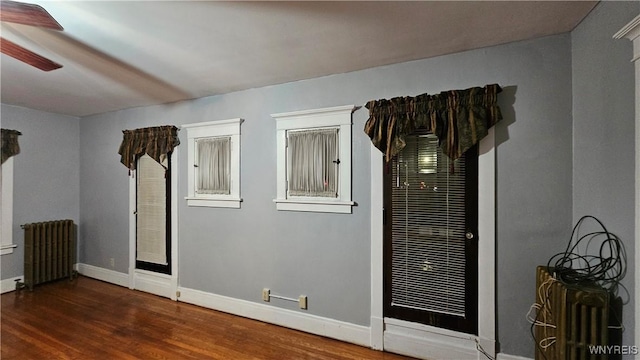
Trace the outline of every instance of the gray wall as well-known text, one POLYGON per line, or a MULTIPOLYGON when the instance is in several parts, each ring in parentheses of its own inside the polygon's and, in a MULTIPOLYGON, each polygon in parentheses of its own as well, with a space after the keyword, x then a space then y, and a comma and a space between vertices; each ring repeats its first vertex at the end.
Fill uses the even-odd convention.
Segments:
MULTIPOLYGON (((586 212, 600 217, 622 239, 633 239, 633 73, 630 41, 610 39, 612 34, 639 12, 639 3, 603 3, 572 33, 423 60, 159 106, 137 108, 77 119, 2 104, 2 126, 22 131, 22 153, 15 159, 14 236, 21 245, 19 224, 53 218, 72 218, 80 223, 80 262, 110 269, 109 258, 115 258, 113 270, 128 273, 128 170, 119 163, 118 149, 124 129, 167 124, 181 124, 242 117, 241 182, 242 209, 220 209, 187 207, 183 199, 186 194, 186 131, 180 132, 179 163, 179 242, 180 286, 260 303, 260 290, 267 286, 275 293, 292 297, 305 293, 309 298, 308 313, 368 326, 370 313, 370 188, 369 139, 361 132, 367 117, 366 108, 354 112, 353 141, 353 198, 358 204, 350 215, 279 212, 275 210, 275 122, 268 114, 349 104, 362 105, 368 100, 421 94, 498 83, 505 89, 499 100, 505 119, 496 126, 497 150, 497 312, 499 350, 504 353, 532 357, 534 346, 524 317, 535 297, 535 265, 543 264, 566 245, 574 222, 586 212)), ((2 256, 2 279, 22 275, 22 250, 20 245, 12 255, 2 256)), ((625 344, 632 344, 633 322, 626 324, 625 344)), ((633 241, 625 240, 632 270, 633 266, 633 241)), ((633 273, 629 273, 624 282, 633 294, 633 273)), ((625 308, 625 318, 633 319, 633 306, 625 308)), ((294 308, 293 304, 274 301, 273 306, 294 308)))
POLYGON ((23 135, 18 138, 22 152, 14 157, 13 237, 17 247, 12 254, 2 255, 1 262, 1 278, 6 279, 23 275, 23 231, 20 227, 21 224, 48 220, 71 219, 78 223, 79 219, 79 118, 72 117, 1 104, 2 127, 21 131, 23 135))
POLYGON ((574 119, 573 124, 573 217, 575 222, 584 215, 593 215, 600 219, 609 230, 620 237, 625 245, 628 258, 628 271, 622 283, 629 290, 630 296, 621 295, 630 302, 623 309, 624 325, 623 344, 629 345, 634 344, 634 270, 637 265, 634 258, 634 166, 635 156, 640 156, 634 144, 634 66, 632 62, 632 42, 626 39, 616 40, 611 36, 640 13, 640 2, 601 2, 572 34, 573 106, 574 119))
MULTIPOLYGON (((244 200, 241 209, 186 208, 186 148, 179 149, 179 187, 180 285, 245 300, 260 302, 260 290, 267 286, 275 293, 292 297, 303 293, 309 296, 309 313, 363 325, 370 324, 370 184, 369 141, 362 131, 367 115, 366 108, 355 111, 353 131, 353 198, 358 204, 350 215, 279 212, 275 210, 276 176, 275 122, 268 114, 349 104, 363 105, 368 100, 421 94, 500 83, 506 92, 499 98, 506 118, 497 127, 498 149, 498 293, 499 337, 502 351, 512 354, 531 355, 533 347, 524 316, 534 298, 534 266, 545 262, 564 242, 571 228, 571 36, 566 34, 441 57, 239 92, 173 104, 132 109, 84 118, 81 122, 81 209, 82 237, 81 262, 109 269, 108 258, 116 258, 116 271, 127 272, 128 252, 128 188, 127 169, 119 163, 117 152, 123 129, 164 124, 180 124, 242 117, 241 194, 244 200)), ((288 303, 272 302, 273 306, 294 307, 288 303)), ((183 130, 180 140, 186 145, 186 134, 183 130)))
POLYGON ((505 63, 496 68, 497 73, 505 72, 513 76, 504 84, 513 86, 506 95, 515 97, 513 108, 502 107, 506 121, 496 128, 496 139, 499 143, 497 153, 497 315, 499 351, 509 354, 533 357, 533 344, 529 325, 524 316, 535 299, 535 266, 545 264, 554 253, 560 251, 569 237, 572 217, 571 196, 571 145, 571 64, 570 39, 569 34, 533 41, 540 46, 529 48, 530 42, 510 44, 503 48, 513 50, 501 57, 505 63), (517 63, 522 64, 517 68, 509 68, 517 63))

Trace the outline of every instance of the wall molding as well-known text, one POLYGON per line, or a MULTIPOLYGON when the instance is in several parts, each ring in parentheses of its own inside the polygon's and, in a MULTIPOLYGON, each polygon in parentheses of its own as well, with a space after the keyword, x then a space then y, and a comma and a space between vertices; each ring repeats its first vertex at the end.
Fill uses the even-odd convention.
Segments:
POLYGON ((132 289, 134 289, 150 293, 156 295, 168 298, 172 300, 176 300, 176 291, 172 284, 173 277, 169 275, 137 269, 135 269, 133 276, 133 286, 129 285, 132 289))
POLYGON ((388 351, 422 359, 456 360, 459 359, 474 359, 478 358, 478 353, 475 347, 474 336, 441 329, 433 327, 385 317, 384 346, 385 350, 388 351))
MULTIPOLYGON (((119 286, 128 287, 129 279, 128 274, 115 271, 83 263, 76 263, 73 268, 84 276, 107 282, 119 286)), ((8 292, 15 291, 15 280, 24 280, 24 276, 21 276, 0 280, 0 293, 4 294, 8 292)))
POLYGON ((180 296, 177 301, 184 302, 235 315, 249 318, 297 330, 343 341, 367 347, 370 347, 370 328, 368 327, 299 312, 244 300, 237 299, 187 288, 179 288, 180 296))
POLYGON ((11 278, 0 280, 0 293, 2 294, 16 290, 16 280, 21 280, 25 277, 23 276, 19 276, 11 278))
POLYGON ((446 360, 469 359, 484 359, 488 358, 479 350, 481 349, 486 353, 494 352, 491 356, 495 356, 495 344, 494 340, 473 335, 421 324, 390 318, 385 318, 384 345, 386 351, 397 353, 422 359, 439 359, 446 360))
MULTIPOLYGON (((167 275, 150 272, 142 270, 135 270, 133 276, 135 288, 137 290, 148 292, 160 296, 170 298, 175 297, 175 292, 172 287, 171 282, 171 277, 167 275)), ((130 282, 131 278, 129 274, 81 263, 77 263, 76 267, 79 273, 85 276, 124 287, 130 287, 130 282)))
POLYGON ((79 273, 85 276, 117 285, 125 287, 128 287, 129 283, 129 276, 128 274, 115 271, 87 264, 82 263, 78 263, 76 266, 79 273))

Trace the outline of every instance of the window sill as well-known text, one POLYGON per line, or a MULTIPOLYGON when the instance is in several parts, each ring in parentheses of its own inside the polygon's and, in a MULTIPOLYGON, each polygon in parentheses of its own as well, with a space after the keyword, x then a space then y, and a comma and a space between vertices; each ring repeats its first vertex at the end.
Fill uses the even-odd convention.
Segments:
POLYGON ((211 198, 189 197, 185 197, 188 206, 201 207, 208 207, 231 208, 240 208, 240 204, 243 200, 239 198, 211 198))
POLYGON ((17 247, 17 245, 15 244, 6 244, 8 245, 4 245, 0 246, 0 255, 4 255, 13 253, 13 249, 17 247))
POLYGON ((327 213, 346 213, 350 214, 352 211, 352 207, 356 203, 352 201, 330 201, 316 200, 294 199, 274 199, 277 210, 282 211, 320 212, 327 213))

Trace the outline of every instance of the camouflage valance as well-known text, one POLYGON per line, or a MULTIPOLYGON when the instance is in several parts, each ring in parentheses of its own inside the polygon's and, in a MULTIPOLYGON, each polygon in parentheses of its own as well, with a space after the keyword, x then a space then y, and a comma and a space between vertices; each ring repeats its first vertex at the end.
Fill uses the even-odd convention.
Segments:
POLYGON ((498 122, 502 117, 497 102, 497 94, 502 91, 499 85, 493 84, 482 87, 476 87, 463 90, 454 90, 442 92, 436 95, 421 94, 415 97, 397 97, 389 100, 383 99, 369 102, 365 105, 369 112, 369 117, 364 130, 371 139, 374 145, 385 154, 385 161, 389 161, 405 147, 405 137, 419 130, 430 132, 437 136, 443 152, 453 160, 458 158, 487 135, 488 129, 498 122))
POLYGON ((171 125, 164 126, 143 128, 132 130, 123 130, 123 140, 118 152, 121 156, 121 163, 131 170, 135 170, 137 159, 146 153, 159 163, 180 144, 177 133, 179 128, 171 125))
POLYGON ((22 135, 20 131, 5 129, 1 129, 1 155, 0 164, 5 162, 9 158, 20 153, 20 149, 18 141, 18 136, 22 135))

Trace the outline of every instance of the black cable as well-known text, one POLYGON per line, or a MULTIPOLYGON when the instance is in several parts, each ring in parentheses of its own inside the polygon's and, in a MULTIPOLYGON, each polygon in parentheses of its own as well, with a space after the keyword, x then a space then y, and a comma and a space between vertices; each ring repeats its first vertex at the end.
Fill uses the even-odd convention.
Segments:
POLYGON ((615 234, 609 232, 601 221, 594 217, 588 215, 582 217, 574 226, 570 240, 565 251, 557 254, 550 258, 547 265, 550 271, 554 273, 556 279, 567 285, 572 285, 599 288, 616 295, 618 291, 619 283, 626 274, 626 255, 623 243, 615 234), (594 220, 602 230, 580 235, 579 228, 588 220, 594 220), (580 246, 586 244, 583 249, 587 251, 593 242, 600 242, 597 255, 578 253, 580 246))
MULTIPOLYGON (((622 241, 614 234, 609 232, 601 221, 593 216, 588 215, 582 217, 576 224, 573 229, 570 240, 564 252, 552 256, 547 263, 547 269, 555 279, 571 287, 586 287, 590 289, 606 291, 614 297, 617 295, 621 280, 626 275, 627 265, 626 253, 622 241), (594 220, 600 227, 602 231, 594 231, 580 236, 579 228, 588 220, 594 220), (592 243, 599 244, 598 253, 594 255, 586 253, 592 243), (586 254, 578 253, 582 249, 586 254)), ((546 359, 545 349, 541 347, 536 338, 534 329, 540 314, 544 310, 548 300, 549 294, 545 293, 530 329, 534 341, 542 356, 546 359)), ((536 289, 536 300, 538 296, 539 289, 536 289)), ((613 315, 617 317, 618 313, 613 315)))

